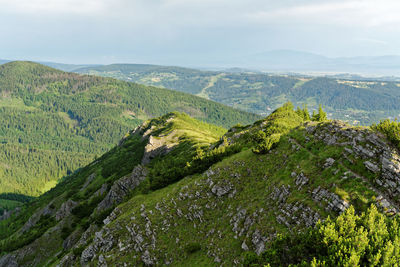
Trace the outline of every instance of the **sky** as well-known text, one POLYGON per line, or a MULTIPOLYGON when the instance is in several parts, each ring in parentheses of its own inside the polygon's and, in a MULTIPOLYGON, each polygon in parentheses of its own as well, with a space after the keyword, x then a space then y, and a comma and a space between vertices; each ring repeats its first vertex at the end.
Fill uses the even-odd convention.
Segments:
POLYGON ((400 54, 400 1, 396 0, 259 0, 68 0, 0 0, 0 59, 48 61, 79 64, 144 63, 196 66, 215 64, 223 64, 231 59, 278 49, 300 50, 332 57, 371 56, 400 54))

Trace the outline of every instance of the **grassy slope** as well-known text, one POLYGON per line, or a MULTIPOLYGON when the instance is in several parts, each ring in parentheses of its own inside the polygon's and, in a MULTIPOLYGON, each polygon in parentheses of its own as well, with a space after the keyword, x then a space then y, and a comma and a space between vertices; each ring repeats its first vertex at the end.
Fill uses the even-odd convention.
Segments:
POLYGON ((247 123, 258 119, 256 115, 234 110, 228 107, 190 95, 153 87, 149 87, 110 79, 62 72, 39 64, 27 62, 12 62, 0 66, 0 107, 2 115, 0 119, 0 150, 12 153, 0 153, 1 164, 0 169, 0 192, 16 192, 37 196, 50 188, 58 179, 93 160, 97 155, 101 155, 117 143, 120 138, 144 120, 176 110, 184 112, 205 121, 228 127, 238 122, 247 123))
MULTIPOLYGON (((60 237, 62 228, 74 223, 77 232, 86 229, 88 224, 94 224, 94 218, 87 218, 80 219, 72 216, 56 225, 51 223, 52 230, 48 232, 46 227, 32 230, 24 233, 20 229, 31 216, 38 213, 45 207, 49 207, 50 202, 53 211, 57 210, 63 202, 70 198, 84 204, 98 190, 105 184, 111 185, 115 181, 131 172, 133 168, 141 162, 147 140, 143 140, 141 135, 131 132, 124 140, 122 144, 114 148, 95 161, 84 168, 78 170, 73 174, 62 181, 54 188, 25 206, 20 214, 4 221, 0 221, 0 252, 8 251, 12 247, 18 247, 22 240, 27 240, 38 231, 42 231, 43 236, 32 243, 34 250, 22 257, 21 262, 30 262, 33 257, 37 258, 36 264, 43 264, 51 254, 62 251, 62 241, 60 237), (79 190, 91 174, 95 174, 95 179, 83 190, 79 190), (39 246, 45 253, 37 256, 35 251, 39 246)), ((171 153, 179 152, 184 155, 191 157, 197 146, 207 146, 217 141, 222 134, 227 131, 223 128, 196 120, 182 113, 175 112, 144 123, 141 130, 142 133, 150 129, 156 138, 163 138, 173 132, 180 137, 179 143, 185 143, 184 150, 178 145, 171 153)), ((142 190, 148 191, 148 187, 142 190)))
MULTIPOLYGON (((303 221, 293 222, 293 228, 288 228, 277 221, 279 203, 270 197, 275 188, 290 185, 292 189, 296 188, 292 172, 301 172, 310 179, 311 183, 300 190, 294 190, 285 203, 302 203, 325 218, 327 215, 336 216, 337 212, 325 211, 326 203, 315 203, 310 192, 319 185, 341 196, 360 210, 365 210, 376 195, 362 180, 340 180, 347 170, 339 165, 326 170, 321 166, 329 156, 337 159, 343 149, 334 146, 321 149, 321 142, 313 140, 307 143, 307 147, 294 152, 289 137, 302 142, 307 135, 303 128, 292 131, 282 139, 279 145, 272 153, 265 155, 257 155, 248 150, 239 153, 213 166, 214 175, 194 175, 166 188, 147 195, 138 195, 119 207, 122 216, 105 228, 109 228, 115 239, 122 243, 122 248, 132 243, 132 237, 126 232, 126 227, 137 226, 136 231, 145 232, 146 219, 141 216, 144 211, 157 235, 157 250, 149 249, 152 255, 161 263, 172 259, 173 266, 205 266, 220 265, 213 261, 218 257, 225 265, 232 265, 236 259, 242 263, 246 253, 241 248, 243 241, 251 248, 253 235, 256 229, 270 240, 278 233, 287 233, 296 229, 304 229, 305 225, 303 221), (210 193, 209 177, 217 185, 231 184, 236 192, 232 198, 227 195, 220 198, 210 193), (246 209, 246 217, 239 220, 239 229, 245 226, 247 217, 255 221, 242 235, 234 233, 232 221, 241 209, 246 209), (194 253, 187 252, 187 247, 194 243, 200 245, 200 249, 194 253), (339 170, 334 176, 332 171, 339 170)), ((122 252, 116 247, 104 254, 111 264, 115 264, 137 259, 137 264, 141 263, 140 254, 131 249, 122 252)), ((151 236, 144 236, 144 243, 151 243, 151 236)), ((363 173, 368 175, 368 170, 362 169, 363 173)))
MULTIPOLYGON (((95 251, 95 264, 101 255, 110 266, 127 262, 142 266, 145 252, 160 265, 169 262, 176 266, 211 266, 230 265, 243 262, 248 254, 242 247, 248 247, 251 252, 257 248, 260 237, 266 246, 279 234, 305 229, 309 222, 331 215, 335 217, 339 213, 329 208, 329 200, 315 200, 313 191, 319 187, 337 195, 338 199, 354 206, 358 212, 366 210, 380 193, 376 188, 375 179, 380 174, 375 174, 365 168, 362 159, 350 156, 346 159, 343 155, 344 149, 352 147, 343 140, 338 140, 346 145, 328 145, 318 137, 331 132, 330 128, 333 122, 303 124, 299 116, 287 106, 278 110, 267 118, 249 126, 231 129, 222 143, 240 144, 243 150, 214 164, 205 172, 196 173, 158 190, 149 190, 149 182, 145 181, 133 191, 128 199, 113 211, 117 216, 94 237, 94 232, 101 230, 90 217, 78 221, 74 215, 67 219, 76 221, 76 232, 82 233, 88 221, 93 227, 91 236, 71 250, 61 250, 61 225, 52 228, 28 247, 18 252, 19 262, 55 265, 63 258, 72 256, 72 261, 64 264, 80 266, 80 256, 91 250, 95 251), (254 137, 261 128, 268 133, 281 133, 280 143, 267 154, 254 154, 251 149, 254 145, 254 137), (296 176, 301 173, 310 180, 300 188, 296 183, 296 176), (289 193, 284 199, 275 193, 290 186, 289 193), (330 168, 324 166, 328 157, 336 160, 330 168), (316 132, 310 133, 305 129, 311 126, 316 128, 316 132), (51 236, 57 237, 45 242, 51 236), (59 257, 52 256, 59 252, 59 257), (216 194, 222 190, 222 195, 216 194)), ((123 143, 106 154, 95 163, 84 168, 36 201, 26 212, 47 205, 52 199, 56 209, 68 198, 84 203, 103 183, 109 184, 126 174, 140 161, 144 145, 137 134, 130 134, 123 143), (98 174, 95 179, 86 189, 78 191, 88 176, 94 172, 98 174)), ((179 156, 185 156, 188 162, 197 147, 212 143, 220 145, 222 141, 217 141, 223 130, 196 121, 185 115, 172 113, 144 124, 142 133, 150 129, 155 137, 180 142, 172 152, 155 160, 146 167, 151 171, 160 160, 172 164, 167 159, 176 159, 180 165, 179 156), (176 132, 178 139, 170 139, 176 132)), ((357 136, 371 133, 368 129, 345 126, 357 136)), ((21 232, 15 232, 10 238, 21 238, 21 232)), ((21 226, 18 218, 12 220, 21 226)))

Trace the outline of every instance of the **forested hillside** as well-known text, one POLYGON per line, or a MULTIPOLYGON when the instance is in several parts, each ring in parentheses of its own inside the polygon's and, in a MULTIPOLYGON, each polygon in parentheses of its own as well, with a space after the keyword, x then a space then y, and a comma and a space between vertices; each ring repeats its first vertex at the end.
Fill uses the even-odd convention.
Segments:
POLYGON ((331 117, 344 120, 356 124, 368 125, 388 117, 397 117, 400 113, 400 83, 396 81, 383 81, 363 78, 359 80, 295 75, 285 75, 244 72, 227 72, 205 71, 183 68, 151 65, 129 64, 114 64, 114 65, 91 67, 76 70, 77 72, 112 77, 124 80, 137 82, 142 84, 159 86, 193 94, 250 112, 266 115, 287 101, 292 101, 297 107, 307 104, 310 109, 317 109, 319 104, 323 105, 331 117))
POLYGON ((248 123, 256 120, 259 116, 235 110, 220 104, 187 94, 112 79, 64 72, 31 62, 12 62, 0 66, 0 193, 7 192, 20 193, 33 196, 37 196, 55 185, 59 178, 72 173, 112 147, 130 130, 136 127, 144 120, 176 110, 185 112, 196 118, 228 128, 237 123, 248 123))
POLYGON ((311 115, 306 109, 296 109, 288 102, 265 118, 246 126, 235 126, 225 133, 224 129, 198 121, 184 114, 175 112, 145 122, 139 127, 131 131, 110 151, 66 178, 54 188, 35 200, 27 204, 9 218, 0 222, 0 266, 122 266, 126 265, 143 266, 173 265, 178 266, 396 266, 400 259, 399 207, 400 163, 398 122, 384 121, 371 127, 355 127, 336 120, 329 122, 323 109, 311 115))

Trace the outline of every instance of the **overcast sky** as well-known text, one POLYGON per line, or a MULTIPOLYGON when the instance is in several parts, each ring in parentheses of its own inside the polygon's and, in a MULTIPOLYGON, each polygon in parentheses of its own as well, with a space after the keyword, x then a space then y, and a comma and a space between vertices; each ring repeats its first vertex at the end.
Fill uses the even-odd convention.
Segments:
POLYGON ((0 0, 0 59, 18 59, 41 60, 69 63, 150 63, 200 66, 212 62, 218 64, 229 58, 254 54, 277 49, 287 49, 307 51, 331 57, 373 55, 400 54, 400 1, 395 0, 269 0, 79 0, 0 0))

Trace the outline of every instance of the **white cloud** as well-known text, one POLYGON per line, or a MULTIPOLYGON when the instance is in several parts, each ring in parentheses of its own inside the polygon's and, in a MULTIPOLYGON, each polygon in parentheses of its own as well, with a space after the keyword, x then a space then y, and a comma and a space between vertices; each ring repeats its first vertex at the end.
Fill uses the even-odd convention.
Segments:
POLYGON ((342 1, 321 1, 321 3, 304 3, 290 6, 285 6, 271 10, 264 10, 251 14, 247 14, 248 18, 259 23, 283 23, 296 21, 306 23, 315 23, 340 25, 348 27, 360 26, 365 27, 376 27, 400 23, 400 1, 394 0, 352 0, 342 1))
POLYGON ((381 40, 370 38, 355 38, 354 40, 358 41, 363 42, 374 44, 381 45, 387 45, 388 43, 388 42, 381 40))
POLYGON ((106 1, 97 0, 0 0, 0 13, 22 14, 39 15, 37 16, 46 15, 70 14, 93 15, 103 13, 107 10, 106 5, 106 1))

